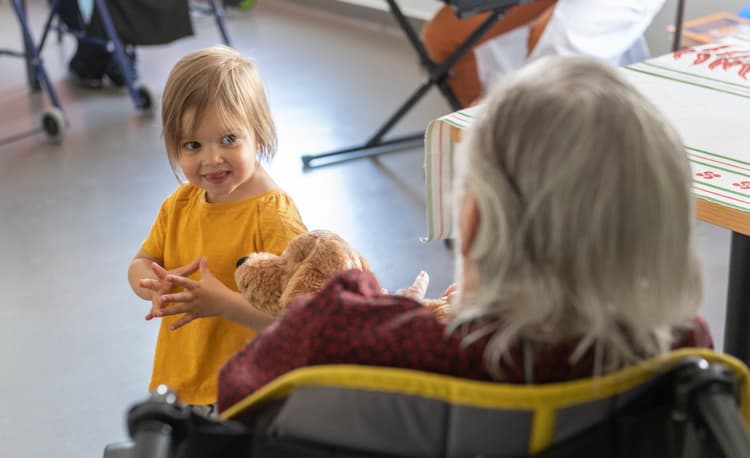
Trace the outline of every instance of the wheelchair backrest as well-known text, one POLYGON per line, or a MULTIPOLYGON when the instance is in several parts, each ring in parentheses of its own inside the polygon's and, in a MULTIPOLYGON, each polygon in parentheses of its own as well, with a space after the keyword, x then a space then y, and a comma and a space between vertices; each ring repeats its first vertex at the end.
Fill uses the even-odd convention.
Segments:
POLYGON ((288 373, 226 411, 222 418, 237 420, 253 425, 256 433, 280 439, 385 455, 422 457, 433 456, 527 456, 564 442, 638 403, 652 406, 663 403, 668 411, 672 398, 672 383, 664 378, 679 362, 690 356, 724 364, 734 375, 740 388, 741 412, 746 422, 750 421, 748 371, 742 363, 732 357, 701 349, 684 349, 605 376, 589 379, 542 385, 517 385, 474 381, 404 369, 346 365, 312 366, 288 373))

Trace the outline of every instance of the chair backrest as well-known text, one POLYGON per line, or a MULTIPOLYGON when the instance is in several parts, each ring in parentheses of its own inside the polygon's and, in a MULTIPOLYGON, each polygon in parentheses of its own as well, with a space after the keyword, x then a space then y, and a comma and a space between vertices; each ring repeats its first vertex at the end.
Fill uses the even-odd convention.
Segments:
POLYGON ((365 453, 398 456, 528 456, 564 443, 619 413, 648 393, 652 395, 646 402, 651 403, 664 398, 665 403, 671 403, 673 383, 664 381, 664 376, 687 358, 692 357, 723 364, 733 375, 737 383, 741 414, 746 424, 750 422, 750 375, 747 368, 735 358, 704 349, 683 349, 601 377, 561 383, 538 385, 516 385, 474 381, 404 369, 346 365, 312 366, 288 373, 226 411, 221 417, 251 424, 259 435, 306 444, 315 444, 365 453))

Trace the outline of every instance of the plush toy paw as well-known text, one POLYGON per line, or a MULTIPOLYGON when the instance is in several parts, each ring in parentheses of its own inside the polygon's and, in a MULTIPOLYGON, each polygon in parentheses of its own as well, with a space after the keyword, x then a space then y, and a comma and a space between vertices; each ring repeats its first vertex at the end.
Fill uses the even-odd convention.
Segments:
POLYGON ((445 299, 426 299, 422 301, 423 305, 431 309, 439 319, 445 321, 449 321, 452 317, 452 308, 449 302, 445 299))

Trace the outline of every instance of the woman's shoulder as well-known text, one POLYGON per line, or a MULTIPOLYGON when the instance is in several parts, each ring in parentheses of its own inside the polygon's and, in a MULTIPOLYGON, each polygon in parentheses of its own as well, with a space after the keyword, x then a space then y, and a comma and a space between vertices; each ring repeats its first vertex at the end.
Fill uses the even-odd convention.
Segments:
POLYGON ((673 334, 672 349, 676 349, 688 347, 697 347, 713 349, 714 343, 710 329, 704 317, 700 314, 696 314, 684 325, 673 327, 673 334))

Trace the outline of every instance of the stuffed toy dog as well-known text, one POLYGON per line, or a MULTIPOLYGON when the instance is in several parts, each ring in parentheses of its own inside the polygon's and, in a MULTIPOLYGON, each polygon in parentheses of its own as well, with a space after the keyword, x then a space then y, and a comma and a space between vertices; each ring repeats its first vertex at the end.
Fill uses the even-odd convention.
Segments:
MULTIPOLYGON (((237 261, 235 279, 242 296, 258 309, 274 317, 280 316, 293 298, 300 294, 317 292, 337 273, 344 270, 356 269, 371 272, 368 262, 343 239, 335 233, 324 230, 315 230, 296 236, 280 255, 265 253, 254 253, 237 261)), ((446 318, 449 308, 446 300, 422 300, 424 304, 432 308, 439 317, 446 318)))

